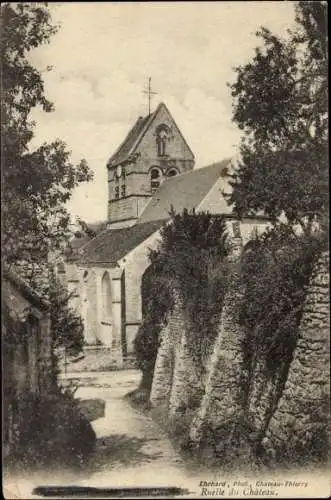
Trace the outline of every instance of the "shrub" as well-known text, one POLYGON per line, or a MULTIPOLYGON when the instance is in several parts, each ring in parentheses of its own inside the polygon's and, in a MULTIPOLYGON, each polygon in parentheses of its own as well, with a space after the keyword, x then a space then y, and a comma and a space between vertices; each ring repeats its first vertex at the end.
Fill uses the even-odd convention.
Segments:
POLYGON ((69 303, 70 299, 70 295, 61 283, 55 276, 53 271, 49 271, 49 279, 47 285, 47 293, 49 298, 50 306, 51 331, 52 339, 52 376, 54 383, 54 390, 57 386, 57 378, 60 370, 58 364, 60 353, 63 352, 63 347, 66 351, 66 355, 74 357, 78 355, 82 352, 84 344, 84 326, 82 318, 75 310, 71 308, 69 303))
POLYGON ((82 351, 84 343, 84 327, 82 319, 79 314, 70 307, 69 303, 70 299, 70 295, 56 277, 50 272, 49 288, 48 291, 50 305, 51 327, 53 335, 53 348, 65 347, 68 355, 74 356, 79 354, 82 351))
POLYGON ((226 289, 229 270, 227 259, 230 249, 224 217, 205 213, 188 212, 185 208, 182 214, 171 213, 172 219, 170 224, 164 226, 161 231, 161 240, 158 249, 150 255, 155 267, 168 283, 171 292, 175 287, 182 299, 187 320, 189 324, 188 333, 190 337, 189 344, 192 348, 192 355, 202 355, 213 342, 215 337, 214 320, 221 310, 226 289))
POLYGON ((143 321, 137 333, 134 343, 137 365, 140 370, 142 370, 143 376, 141 387, 149 391, 151 387, 154 369, 159 343, 159 337, 162 327, 165 324, 167 312, 172 308, 172 297, 169 289, 169 285, 163 277, 158 275, 154 265, 152 264, 143 277, 142 287, 143 305, 143 321))
POLYGON ((201 213, 189 212, 185 209, 182 214, 176 214, 172 209, 171 214, 171 223, 163 226, 161 230, 161 238, 157 249, 150 252, 151 265, 143 290, 143 321, 135 340, 135 346, 139 368, 148 373, 148 384, 151 385, 155 361, 159 344, 159 334, 173 306, 174 290, 178 292, 183 302, 185 316, 188 323, 187 331, 190 338, 189 344, 192 356, 197 360, 202 368, 204 359, 215 339, 217 322, 223 304, 229 273, 227 258, 230 248, 226 232, 225 219, 221 216, 215 216, 208 213, 201 213))
POLYGON ((63 393, 59 392, 42 396, 28 394, 19 403, 20 408, 19 439, 13 459, 14 463, 37 468, 48 466, 81 467, 85 462, 94 448, 96 437, 89 421, 83 415, 79 408, 78 403, 69 392, 63 393))

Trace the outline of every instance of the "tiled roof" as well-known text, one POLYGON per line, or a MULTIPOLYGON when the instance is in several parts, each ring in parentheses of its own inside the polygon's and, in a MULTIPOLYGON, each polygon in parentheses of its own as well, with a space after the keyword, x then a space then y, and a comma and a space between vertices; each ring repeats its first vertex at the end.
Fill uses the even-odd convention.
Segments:
POLYGON ((138 223, 145 223, 154 220, 165 219, 169 219, 169 212, 172 205, 176 213, 181 213, 184 208, 191 210, 199 205, 218 179, 222 173, 224 174, 231 160, 227 159, 221 162, 213 164, 209 166, 166 179, 145 208, 140 217, 138 223))
POLYGON ((110 229, 100 232, 98 236, 90 240, 76 251, 80 263, 105 263, 116 267, 117 262, 161 227, 166 220, 170 219, 169 212, 172 205, 177 213, 181 213, 184 208, 191 210, 198 207, 222 173, 224 174, 229 163, 229 159, 209 166, 167 179, 154 195, 136 224, 130 227, 119 229, 110 229))
POLYGON ((156 220, 143 224, 137 224, 130 227, 119 229, 113 229, 105 230, 81 249, 80 262, 105 263, 115 266, 118 261, 146 239, 154 232, 158 230, 162 225, 163 221, 154 221, 156 220))
MULTIPOLYGON (((78 229, 75 236, 71 239, 67 248, 64 253, 68 261, 69 260, 75 260, 77 257, 78 253, 77 253, 80 248, 84 246, 91 241, 91 237, 85 233, 82 229, 78 229)), ((106 228, 107 221, 100 221, 102 222, 88 223, 88 227, 98 235, 102 231, 106 228)))
POLYGON ((143 133, 146 128, 147 123, 151 122, 157 110, 150 115, 143 117, 139 117, 138 119, 122 143, 109 160, 107 164, 116 165, 127 159, 133 147, 139 139, 143 133))

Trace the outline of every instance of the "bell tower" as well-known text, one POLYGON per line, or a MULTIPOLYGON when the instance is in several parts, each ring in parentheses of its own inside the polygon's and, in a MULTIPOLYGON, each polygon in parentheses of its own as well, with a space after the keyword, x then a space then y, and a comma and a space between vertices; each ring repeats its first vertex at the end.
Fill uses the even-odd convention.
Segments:
MULTIPOLYGON (((140 215, 148 202, 166 179, 194 169, 194 155, 165 104, 160 102, 155 111, 143 117, 139 117, 123 142, 109 160, 107 164, 108 174, 108 228, 119 228, 133 225, 138 221, 140 215)), ((149 107, 151 95, 149 93, 149 107)))

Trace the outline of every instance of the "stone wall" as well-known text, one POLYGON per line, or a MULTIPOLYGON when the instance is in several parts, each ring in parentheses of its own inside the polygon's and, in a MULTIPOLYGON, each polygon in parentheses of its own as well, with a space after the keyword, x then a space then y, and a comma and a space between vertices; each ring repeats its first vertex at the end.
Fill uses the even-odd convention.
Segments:
POLYGON ((189 325, 186 320, 182 301, 178 292, 174 290, 174 306, 172 311, 168 314, 167 323, 160 333, 160 344, 155 365, 150 400, 152 407, 157 408, 157 416, 163 420, 171 434, 177 434, 187 430, 187 426, 191 413, 191 408, 200 393, 201 397, 203 386, 201 376, 201 368, 191 354, 189 346, 190 341, 189 334, 189 325))
POLYGON ((4 443, 6 447, 5 454, 14 446, 19 436, 18 432, 20 420, 25 418, 25 414, 19 415, 24 410, 24 398, 30 394, 48 394, 53 387, 54 377, 52 362, 52 337, 49 313, 45 308, 39 309, 35 304, 35 299, 31 299, 28 289, 34 290, 25 284, 24 289, 20 283, 4 278, 2 300, 8 310, 2 324, 3 348, 4 348, 3 359, 4 374, 3 379, 4 401, 4 443))
MULTIPOLYGON (((243 327, 238 323, 237 305, 242 293, 240 282, 240 271, 238 262, 242 245, 241 238, 232 239, 233 245, 233 251, 229 260, 232 267, 231 281, 225 299, 219 323, 218 333, 208 365, 209 369, 206 380, 203 397, 199 408, 191 423, 190 434, 191 441, 200 448, 210 448, 209 452, 226 455, 228 452, 232 452, 234 446, 242 446, 233 438, 244 421, 243 414, 242 373, 243 369, 243 350, 242 345, 244 334, 243 327)), ((240 454, 244 455, 242 449, 240 454)))
MULTIPOLYGON (((234 405, 238 386, 238 365, 240 365, 240 338, 237 334, 237 326, 231 321, 235 315, 233 309, 235 305, 234 298, 237 293, 238 278, 234 276, 231 290, 224 306, 225 312, 220 319, 219 334, 210 358, 205 361, 206 367, 201 358, 192 357, 190 333, 191 326, 185 315, 185 307, 179 293, 174 290, 174 308, 169 314, 167 324, 161 333, 161 341, 157 356, 150 400, 153 407, 163 407, 169 427, 172 433, 183 432, 188 434, 191 425, 191 439, 196 442, 202 426, 205 422, 207 414, 218 426, 219 410, 217 400, 223 388, 219 373, 223 376, 225 365, 229 377, 224 385, 229 384, 229 400, 219 404, 226 414, 227 405, 236 412, 234 405)), ((241 250, 241 240, 233 238, 233 260, 236 261, 241 250)))
POLYGON ((159 238, 159 231, 156 231, 121 260, 118 264, 124 269, 125 277, 125 316, 124 320, 125 336, 127 340, 127 344, 128 354, 133 353, 133 343, 142 319, 142 302, 141 289, 142 277, 145 271, 150 264, 149 256, 149 249, 155 249, 159 238))
POLYGON ((112 357, 117 360, 119 366, 122 362, 122 357, 123 353, 122 344, 122 331, 123 327, 122 314, 122 279, 123 269, 116 267, 101 267, 81 266, 73 264, 66 264, 66 273, 67 285, 69 289, 75 292, 71 302, 71 304, 82 317, 84 324, 84 334, 85 344, 93 346, 98 344, 112 348, 112 357), (101 284, 106 274, 109 278, 110 284, 109 290, 101 284))
POLYGON ((293 457, 301 453, 309 461, 309 454, 318 454, 321 447, 328 448, 330 436, 327 431, 329 415, 329 347, 329 256, 325 252, 314 266, 298 331, 298 339, 292 359, 284 359, 273 377, 267 377, 264 361, 258 358, 249 383, 245 372, 243 343, 245 332, 239 323, 237 305, 243 293, 240 282, 240 265, 241 239, 237 238, 233 240, 232 266, 233 272, 219 321, 218 333, 210 357, 206 363, 207 372, 199 379, 199 366, 193 358, 189 346, 189 326, 185 320, 185 306, 177 293, 173 311, 169 314, 167 325, 163 328, 155 366, 150 400, 154 414, 161 415, 163 424, 173 433, 180 433, 185 443, 189 431, 189 443, 201 451, 209 447, 215 456, 223 458, 223 463, 228 463, 227 454, 246 464, 255 465, 257 460, 284 459, 286 454, 293 457))
POLYGON ((330 360, 329 282, 329 253, 324 252, 314 268, 307 295, 299 328, 297 344, 284 389, 277 408, 272 417, 269 425, 265 441, 266 448, 279 454, 288 454, 292 451, 299 454, 306 452, 302 448, 314 448, 313 440, 329 438, 324 432, 329 426, 329 417, 328 413, 330 388, 329 382, 330 360))

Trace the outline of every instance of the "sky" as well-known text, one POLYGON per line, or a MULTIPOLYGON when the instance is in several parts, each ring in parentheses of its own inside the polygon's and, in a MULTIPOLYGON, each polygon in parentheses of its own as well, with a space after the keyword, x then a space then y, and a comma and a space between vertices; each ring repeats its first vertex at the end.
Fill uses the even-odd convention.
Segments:
POLYGON ((86 2, 50 3, 53 22, 60 24, 60 28, 49 44, 32 51, 30 56, 33 63, 43 73, 46 95, 55 105, 54 113, 45 113, 39 109, 34 110, 33 118, 36 122, 36 135, 32 147, 59 138, 67 143, 74 163, 85 157, 94 174, 94 180, 75 189, 68 207, 73 216, 77 215, 88 222, 105 220, 107 211, 107 179, 106 162, 139 116, 148 113, 147 97, 143 92, 151 76, 153 89, 158 93, 152 100, 152 110, 161 102, 165 102, 196 157, 196 169, 237 154, 241 133, 232 122, 232 101, 227 82, 235 82, 235 67, 247 63, 251 58, 258 43, 255 32, 262 25, 281 35, 286 35, 286 31, 294 22, 294 2, 266 1, 222 2, 86 2), (52 71, 46 71, 47 66, 53 66, 52 71))

